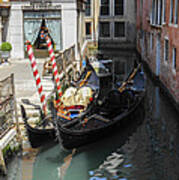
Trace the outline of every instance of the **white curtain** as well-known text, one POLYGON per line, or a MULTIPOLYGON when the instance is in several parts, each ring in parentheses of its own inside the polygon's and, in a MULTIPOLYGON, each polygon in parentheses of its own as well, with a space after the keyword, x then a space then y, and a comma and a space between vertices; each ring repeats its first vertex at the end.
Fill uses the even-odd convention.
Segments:
POLYGON ((39 20, 35 19, 33 20, 25 20, 24 23, 24 29, 25 41, 27 40, 31 42, 32 46, 34 44, 39 32, 41 26, 42 20, 39 20))
POLYGON ((46 25, 49 31, 49 33, 53 40, 55 44, 55 49, 57 50, 61 50, 62 48, 61 32, 61 21, 59 20, 46 20, 46 25))

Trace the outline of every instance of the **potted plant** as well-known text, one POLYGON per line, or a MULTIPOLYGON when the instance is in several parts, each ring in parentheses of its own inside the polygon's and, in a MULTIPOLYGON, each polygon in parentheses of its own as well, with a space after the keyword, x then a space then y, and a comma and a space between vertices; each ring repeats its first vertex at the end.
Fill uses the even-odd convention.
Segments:
POLYGON ((0 54, 2 59, 3 59, 7 60, 10 56, 10 52, 12 49, 12 45, 8 42, 3 42, 0 47, 1 54, 0 52, 0 54))

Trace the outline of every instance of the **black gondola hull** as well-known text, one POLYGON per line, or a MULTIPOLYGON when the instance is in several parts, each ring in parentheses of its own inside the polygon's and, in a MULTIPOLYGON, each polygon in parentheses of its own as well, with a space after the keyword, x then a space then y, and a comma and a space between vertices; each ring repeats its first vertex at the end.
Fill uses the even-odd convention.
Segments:
POLYGON ((136 120, 136 118, 143 118, 144 110, 142 105, 144 101, 144 94, 137 103, 132 109, 125 113, 121 115, 120 115, 113 120, 113 122, 101 128, 92 130, 87 132, 83 131, 79 132, 73 132, 65 128, 64 128, 58 124, 58 131, 60 138, 61 144, 64 148, 69 149, 77 148, 84 145, 97 141, 106 136, 108 136, 115 132, 119 129, 119 127, 129 123, 129 121, 136 120))
POLYGON ((46 144, 52 142, 56 140, 56 136, 55 129, 39 129, 33 128, 28 125, 26 125, 26 127, 28 138, 32 148, 37 148, 46 144))
POLYGON ((40 129, 36 128, 31 126, 28 122, 24 106, 21 105, 21 111, 25 126, 29 142, 30 142, 32 148, 37 148, 50 142, 52 142, 56 140, 56 132, 54 128, 53 127, 49 129, 44 129, 46 128, 40 129))
POLYGON ((76 119, 73 124, 65 122, 61 117, 56 115, 55 122, 59 141, 62 146, 67 149, 77 148, 83 145, 93 142, 111 134, 117 130, 119 130, 119 126, 126 125, 130 120, 136 121, 136 118, 142 118, 140 113, 144 114, 144 108, 143 104, 145 95, 145 75, 141 68, 141 65, 137 65, 139 66, 135 67, 126 80, 120 88, 110 91, 104 95, 104 100, 101 105, 97 103, 94 107, 89 114, 87 114, 81 118, 76 119), (78 124, 75 124, 77 120, 78 124), (83 123, 86 121, 86 124, 83 123), (111 92, 115 92, 111 94, 111 92))

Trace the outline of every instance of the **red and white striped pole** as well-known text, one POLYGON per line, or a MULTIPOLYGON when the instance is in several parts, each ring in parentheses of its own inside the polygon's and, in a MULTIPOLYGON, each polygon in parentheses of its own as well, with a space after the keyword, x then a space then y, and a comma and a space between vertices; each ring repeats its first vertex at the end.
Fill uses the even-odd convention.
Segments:
POLYGON ((52 69, 54 78, 56 85, 59 98, 57 101, 58 104, 60 102, 60 98, 62 95, 62 91, 60 83, 60 79, 59 76, 56 62, 55 57, 54 51, 53 50, 52 43, 49 37, 47 36, 46 35, 46 40, 49 53, 50 58, 52 65, 52 69))
POLYGON ((43 92, 43 87, 41 83, 41 79, 37 68, 37 64, 35 59, 33 51, 32 46, 28 40, 26 43, 27 47, 27 51, 29 59, 31 63, 31 66, 33 71, 33 75, 36 81, 36 85, 38 89, 38 92, 40 96, 40 101, 41 101, 44 114, 46 115, 47 110, 46 99, 45 94, 43 92))

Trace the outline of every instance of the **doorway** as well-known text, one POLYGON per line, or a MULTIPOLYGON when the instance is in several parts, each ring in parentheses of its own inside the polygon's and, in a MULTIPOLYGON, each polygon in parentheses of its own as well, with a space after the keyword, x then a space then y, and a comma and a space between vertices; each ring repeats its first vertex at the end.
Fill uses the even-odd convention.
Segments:
POLYGON ((53 38, 52 38, 46 25, 45 19, 43 19, 42 22, 39 32, 34 44, 34 49, 37 49, 42 50, 42 49, 46 50, 48 49, 45 38, 46 36, 50 37, 52 44, 54 47, 54 43, 53 38))
MULTIPOLYGON (((51 39, 53 45, 54 51, 58 51, 62 50, 62 38, 61 15, 61 11, 52 11, 42 10, 38 11, 28 10, 29 11, 24 11, 24 42, 26 42, 26 40, 30 41, 33 47, 35 56, 39 58, 49 57, 48 56, 48 49, 46 44, 45 35, 48 35, 51 39)), ((25 44, 24 47, 27 56, 25 44)))

